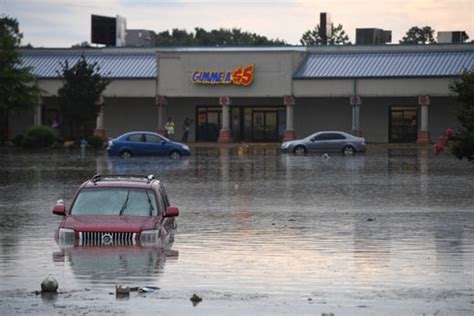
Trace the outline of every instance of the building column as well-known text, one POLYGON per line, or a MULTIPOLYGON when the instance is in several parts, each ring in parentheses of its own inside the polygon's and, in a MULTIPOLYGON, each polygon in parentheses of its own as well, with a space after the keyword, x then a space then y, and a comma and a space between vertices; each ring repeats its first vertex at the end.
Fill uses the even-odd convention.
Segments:
POLYGON ((360 137, 362 136, 362 132, 360 128, 360 110, 361 100, 360 96, 356 95, 352 95, 350 99, 350 103, 352 106, 352 134, 355 136, 360 137))
POLYGON ((155 98, 155 103, 158 107, 158 113, 157 132, 161 135, 166 135, 166 132, 164 128, 164 108, 167 104, 167 100, 165 96, 159 95, 158 94, 155 98))
POLYGON ((294 120, 294 112, 295 100, 293 96, 285 96, 283 102, 286 107, 286 128, 284 132, 283 142, 290 141, 295 139, 294 120))
POLYGON ((34 118, 34 126, 38 126, 42 125, 42 110, 43 106, 42 102, 42 98, 40 97, 38 101, 38 103, 35 107, 34 118))
POLYGON ((428 144, 431 142, 430 137, 430 135, 428 123, 428 106, 430 102, 429 97, 427 96, 419 96, 418 101, 418 102, 420 106, 421 125, 417 136, 417 144, 428 144))
POLYGON ((94 130, 94 135, 96 136, 105 137, 105 132, 103 120, 104 118, 104 110, 105 102, 103 96, 99 96, 98 101, 97 99, 96 104, 100 109, 98 115, 96 119, 96 127, 94 130))
POLYGON ((229 97, 220 97, 219 99, 219 103, 222 107, 222 127, 219 134, 218 142, 221 143, 229 143, 232 141, 230 127, 229 120, 230 122, 230 113, 229 115, 231 101, 229 97))

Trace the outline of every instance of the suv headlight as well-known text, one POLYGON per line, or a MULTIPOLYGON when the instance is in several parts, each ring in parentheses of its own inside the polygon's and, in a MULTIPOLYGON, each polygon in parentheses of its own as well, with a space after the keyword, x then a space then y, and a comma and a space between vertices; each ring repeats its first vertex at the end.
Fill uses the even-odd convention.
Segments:
POLYGON ((142 244, 157 243, 159 240, 159 230, 145 230, 141 232, 140 237, 140 243, 142 244))
POLYGON ((182 144, 181 146, 183 150, 188 151, 189 151, 189 147, 186 145, 182 144))
POLYGON ((284 142, 281 146, 282 149, 285 149, 289 147, 290 143, 288 142, 284 142))
POLYGON ((75 240, 75 231, 72 229, 64 228, 60 228, 58 234, 58 239, 60 244, 74 244, 75 240))

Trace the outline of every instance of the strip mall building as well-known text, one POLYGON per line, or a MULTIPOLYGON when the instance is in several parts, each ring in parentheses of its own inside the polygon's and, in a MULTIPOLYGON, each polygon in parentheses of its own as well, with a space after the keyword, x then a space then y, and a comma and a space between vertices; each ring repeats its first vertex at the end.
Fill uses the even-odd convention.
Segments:
POLYGON ((319 130, 340 130, 364 136, 368 142, 411 142, 425 143, 435 140, 445 128, 460 127, 456 117, 459 110, 455 97, 449 89, 450 84, 462 71, 474 69, 474 44, 447 44, 443 45, 412 45, 305 47, 131 49, 113 48, 82 50, 68 49, 34 49, 21 51, 24 66, 31 66, 45 93, 33 116, 12 116, 12 136, 23 134, 27 125, 46 124, 54 120, 62 121, 61 112, 53 97, 62 83, 58 75, 64 62, 75 63, 83 53, 88 62, 97 62, 102 75, 113 80, 103 94, 102 109, 97 121, 92 123, 98 132, 111 138, 132 130, 162 131, 168 118, 172 118, 177 128, 176 140, 181 138, 183 120, 188 117, 192 120, 189 141, 273 142, 305 136, 319 130))

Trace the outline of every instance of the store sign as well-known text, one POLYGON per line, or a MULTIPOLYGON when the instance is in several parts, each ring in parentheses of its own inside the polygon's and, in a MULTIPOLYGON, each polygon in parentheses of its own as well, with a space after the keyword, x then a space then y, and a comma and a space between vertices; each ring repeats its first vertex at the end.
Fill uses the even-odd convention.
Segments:
POLYGON ((196 71, 192 73, 192 82, 196 84, 211 85, 231 84, 243 86, 249 86, 253 82, 254 76, 254 66, 255 65, 251 64, 244 67, 237 67, 230 71, 196 71))
POLYGON ((421 105, 428 105, 430 104, 430 100, 429 96, 425 95, 423 95, 418 97, 418 103, 421 105))

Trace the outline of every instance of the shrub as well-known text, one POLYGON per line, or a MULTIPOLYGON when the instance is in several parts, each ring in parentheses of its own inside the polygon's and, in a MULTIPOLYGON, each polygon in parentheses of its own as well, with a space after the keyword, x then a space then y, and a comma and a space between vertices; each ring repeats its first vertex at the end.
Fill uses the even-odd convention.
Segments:
POLYGON ((96 149, 101 148, 105 147, 104 146, 105 141, 103 137, 99 136, 92 136, 87 139, 87 143, 92 147, 96 149))
POLYGON ((26 147, 37 147, 35 148, 43 147, 47 147, 51 146, 54 142, 56 138, 55 131, 51 127, 47 126, 35 126, 28 129, 28 130, 24 138, 23 137, 22 145, 26 147))
POLYGON ((13 139, 12 141, 15 146, 21 146, 23 141, 24 136, 20 134, 21 135, 16 135, 13 139))

